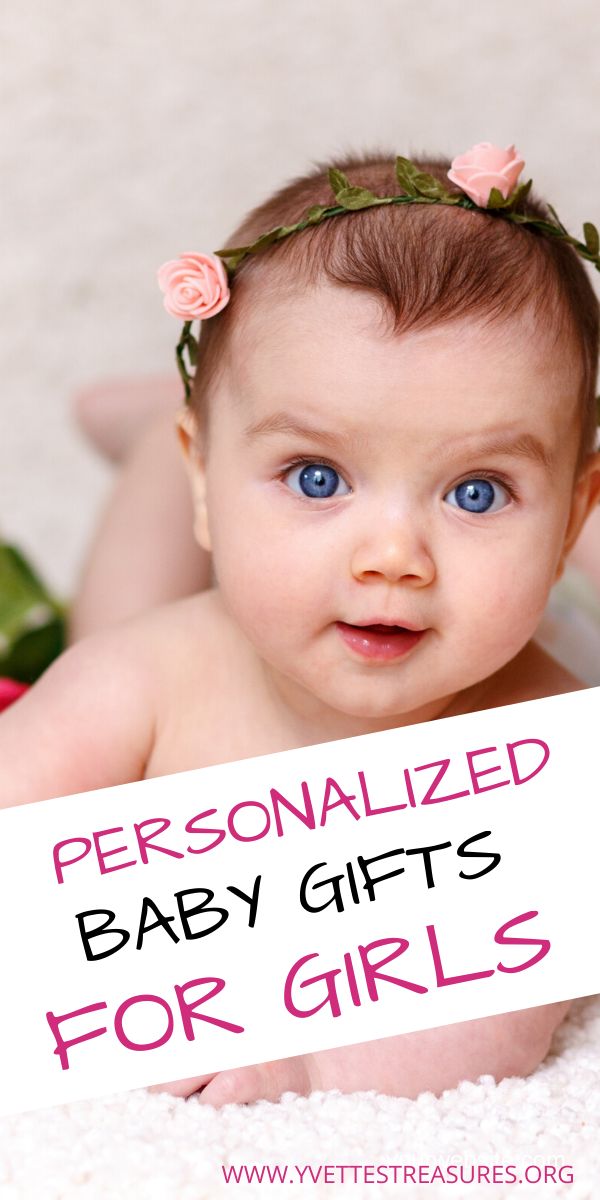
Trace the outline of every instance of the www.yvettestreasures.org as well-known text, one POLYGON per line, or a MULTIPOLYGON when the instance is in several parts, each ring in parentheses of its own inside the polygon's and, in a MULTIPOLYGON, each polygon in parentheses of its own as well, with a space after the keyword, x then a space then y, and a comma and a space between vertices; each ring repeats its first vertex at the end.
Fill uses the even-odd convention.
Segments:
POLYGON ((454 1161, 446 1163, 350 1163, 290 1164, 242 1163, 221 1165, 222 1179, 229 1184, 253 1183, 270 1184, 290 1183, 309 1184, 347 1184, 402 1185, 438 1183, 472 1185, 574 1183, 574 1166, 557 1158, 543 1163, 529 1162, 521 1164, 477 1161, 469 1163, 454 1161))

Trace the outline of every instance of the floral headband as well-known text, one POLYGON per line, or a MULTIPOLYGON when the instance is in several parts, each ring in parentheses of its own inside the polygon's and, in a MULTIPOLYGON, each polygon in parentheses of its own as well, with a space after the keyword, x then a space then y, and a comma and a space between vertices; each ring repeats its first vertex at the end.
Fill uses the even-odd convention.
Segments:
POLYGON ((329 180, 335 200, 330 206, 314 205, 297 224, 271 229, 246 246, 225 248, 213 254, 189 252, 165 263, 158 271, 158 283, 164 294, 164 306, 171 315, 184 321, 176 352, 177 365, 184 386, 186 403, 190 401, 194 369, 197 363, 198 341, 192 332, 193 321, 211 318, 225 307, 230 297, 229 284, 240 262, 247 256, 331 217, 376 206, 411 203, 448 205, 484 212, 521 225, 530 226, 546 236, 567 242, 584 259, 600 270, 600 236, 595 226, 587 221, 583 227, 584 242, 569 234, 552 207, 548 204, 551 220, 528 215, 517 209, 530 192, 532 180, 520 185, 518 181, 525 164, 513 145, 503 149, 485 141, 452 160, 448 179, 460 188, 462 194, 451 192, 436 178, 421 171, 406 158, 396 157, 395 172, 403 193, 390 196, 378 196, 367 189, 352 185, 344 173, 335 168, 329 169, 329 180), (191 370, 185 363, 186 353, 191 370))

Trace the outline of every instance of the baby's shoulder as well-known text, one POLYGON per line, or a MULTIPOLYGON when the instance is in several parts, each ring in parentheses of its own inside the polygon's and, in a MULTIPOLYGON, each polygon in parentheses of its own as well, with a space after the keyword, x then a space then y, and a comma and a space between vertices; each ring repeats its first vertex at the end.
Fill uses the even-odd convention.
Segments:
POLYGON ((544 650, 535 641, 530 641, 517 656, 490 679, 481 707, 496 707, 580 690, 586 686, 566 668, 544 650))
POLYGON ((155 673, 159 673, 165 682, 169 677, 177 681, 183 673, 188 677, 193 674, 196 666, 201 666, 203 673, 215 670, 227 654, 235 637, 235 629, 215 588, 148 611, 119 627, 121 639, 128 639, 137 653, 151 661, 155 673))
POLYGON ((143 635, 147 653, 154 664, 153 700, 154 716, 154 742, 146 767, 145 776, 160 775, 257 754, 256 728, 265 737, 264 723, 258 712, 256 654, 222 604, 219 591, 211 591, 175 603, 147 614, 144 620, 143 635))

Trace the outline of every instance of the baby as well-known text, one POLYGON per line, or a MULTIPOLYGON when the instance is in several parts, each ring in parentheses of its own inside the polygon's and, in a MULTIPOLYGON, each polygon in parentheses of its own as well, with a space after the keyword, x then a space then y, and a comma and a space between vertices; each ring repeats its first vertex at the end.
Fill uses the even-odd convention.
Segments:
MULTIPOLYGON (((195 380, 180 362, 190 400, 178 422, 191 485, 196 539, 212 557, 216 587, 156 609, 78 642, 0 720, 0 784, 5 803, 23 803, 574 690, 582 685, 531 641, 552 586, 600 490, 600 455, 594 452, 598 305, 578 255, 565 240, 485 209, 492 186, 515 186, 500 170, 484 172, 484 195, 464 205, 468 181, 441 162, 419 164, 415 194, 409 202, 343 210, 359 197, 344 190, 343 175, 382 198, 401 194, 393 157, 367 156, 336 164, 337 213, 243 257, 229 279, 214 260, 206 278, 215 315, 203 322, 195 380), (429 172, 460 204, 437 203, 422 173, 429 172)), ((182 1096, 202 1087, 202 1102, 219 1105, 318 1089, 371 1090, 412 1097, 481 1076, 527 1074, 541 1062, 568 1004, 553 1005, 184 1081, 170 1087, 182 1096)), ((275 226, 297 224, 309 208, 334 206, 326 168, 291 183, 248 216, 231 241, 245 246, 275 226)), ((546 212, 522 196, 517 212, 542 219, 546 212)), ((172 312, 187 301, 162 275, 172 312)), ((160 499, 169 471, 144 483, 160 499)))

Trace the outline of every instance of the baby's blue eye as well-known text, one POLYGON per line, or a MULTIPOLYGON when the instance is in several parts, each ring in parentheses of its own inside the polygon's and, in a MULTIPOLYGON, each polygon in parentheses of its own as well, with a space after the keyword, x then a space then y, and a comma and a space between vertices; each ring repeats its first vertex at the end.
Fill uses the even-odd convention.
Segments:
POLYGON ((506 489, 496 482, 483 478, 472 478, 463 481, 448 492, 444 498, 449 504, 469 513, 490 513, 500 510, 510 502, 510 497, 506 489))
POLYGON ((330 498, 335 495, 348 494, 351 490, 335 469, 323 463, 315 462, 297 467, 288 472, 285 478, 292 490, 307 497, 314 498, 330 498))

